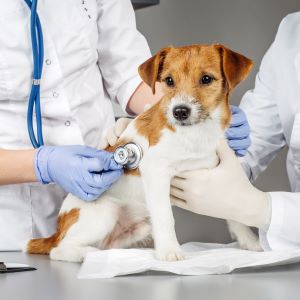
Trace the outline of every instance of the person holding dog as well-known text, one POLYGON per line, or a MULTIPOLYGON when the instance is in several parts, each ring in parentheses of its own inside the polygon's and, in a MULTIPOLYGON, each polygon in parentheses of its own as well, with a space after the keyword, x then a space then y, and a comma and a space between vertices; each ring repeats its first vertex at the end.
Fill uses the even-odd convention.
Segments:
MULTIPOLYGON (((241 101, 240 108, 234 107, 230 127, 227 132, 228 142, 224 141, 218 146, 219 164, 215 169, 205 169, 185 172, 176 176, 171 183, 171 201, 177 206, 195 213, 238 222, 259 229, 260 244, 263 250, 278 250, 300 248, 300 103, 297 98, 300 93, 300 38, 300 12, 286 16, 280 24, 275 40, 265 55, 256 78, 255 88, 247 92, 241 101), (291 187, 291 192, 262 192, 251 184, 276 156, 276 155, 286 144, 289 148, 287 159, 287 169, 291 187), (251 146, 249 147, 249 135, 251 139, 251 146), (246 154, 242 159, 236 157, 246 154)), ((116 134, 111 130, 106 138, 106 144, 116 139, 116 134)), ((123 124, 116 123, 115 131, 119 133, 124 130, 123 124)))
POLYGON ((146 103, 154 103, 160 99, 161 93, 158 88, 154 96, 150 88, 142 82, 137 70, 139 65, 151 56, 146 40, 136 29, 134 12, 130 0, 73 1, 39 1, 38 6, 38 14, 42 25, 44 40, 44 65, 41 83, 41 107, 45 145, 36 150, 32 148, 27 132, 26 115, 31 84, 33 67, 30 34, 30 10, 25 0, 1 1, 0 10, 1 33, 0 38, 0 120, 0 250, 20 250, 29 238, 51 235, 55 229, 57 215, 63 199, 69 191, 85 201, 91 201, 95 199, 115 182, 122 174, 121 166, 117 165, 112 158, 112 154, 98 149, 101 138, 114 123, 112 100, 120 103, 124 111, 134 114, 142 112, 146 103))
POLYGON ((279 250, 300 248, 300 102, 298 98, 300 93, 300 30, 300 12, 286 16, 280 24, 275 40, 264 57, 257 75, 255 87, 244 95, 240 106, 246 113, 251 129, 251 139, 252 143, 240 164, 233 152, 228 147, 226 143, 222 143, 219 147, 220 164, 214 169, 193 171, 180 174, 173 180, 171 193, 174 202, 177 206, 197 213, 215 217, 233 220, 259 229, 260 244, 264 250, 279 250), (286 144, 289 148, 286 164, 292 192, 273 192, 267 193, 259 190, 251 184, 276 156, 276 155, 286 144))
MULTIPOLYGON (((30 12, 27 6, 28 1, 16 0, 3 2, 0 6, 0 21, 2 28, 0 39, 1 48, 0 57, 0 115, 1 121, 0 136, 0 251, 22 249, 25 241, 31 238, 51 235, 55 230, 58 211, 67 193, 71 193, 85 201, 93 201, 112 185, 122 174, 121 167, 115 163, 110 153, 98 149, 101 138, 107 134, 109 143, 113 143, 129 121, 121 118, 113 130, 114 116, 111 101, 117 101, 126 112, 133 115, 141 113, 144 109, 145 104, 153 104, 163 96, 158 84, 155 95, 138 75, 138 66, 151 56, 148 44, 145 39, 136 29, 134 12, 130 0, 103 0, 95 2, 82 1, 81 4, 55 0, 45 3, 41 1, 37 7, 43 30, 45 54, 43 73, 41 81, 41 101, 43 128, 45 145, 33 150, 27 133, 26 114, 32 78, 32 51, 29 26, 30 12)), ((244 155, 250 139, 243 133, 248 126, 245 120, 245 115, 237 108, 233 108, 234 115, 231 131, 228 132, 233 148, 238 155, 244 155), (238 145, 233 141, 239 139, 238 145)))

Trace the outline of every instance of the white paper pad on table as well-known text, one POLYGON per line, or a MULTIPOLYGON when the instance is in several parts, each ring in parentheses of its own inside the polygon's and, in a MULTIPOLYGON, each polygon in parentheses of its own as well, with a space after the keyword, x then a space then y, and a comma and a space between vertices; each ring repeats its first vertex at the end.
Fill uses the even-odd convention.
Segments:
POLYGON ((193 242, 181 245, 186 259, 181 261, 171 262, 160 261, 155 258, 153 249, 114 249, 88 253, 86 258, 78 274, 78 278, 111 278, 120 275, 139 273, 149 270, 164 271, 182 275, 225 274, 237 269, 275 265, 280 265, 300 262, 300 250, 271 251, 267 252, 255 252, 243 250, 237 248, 237 243, 227 244, 228 245, 218 244, 210 244, 193 242))

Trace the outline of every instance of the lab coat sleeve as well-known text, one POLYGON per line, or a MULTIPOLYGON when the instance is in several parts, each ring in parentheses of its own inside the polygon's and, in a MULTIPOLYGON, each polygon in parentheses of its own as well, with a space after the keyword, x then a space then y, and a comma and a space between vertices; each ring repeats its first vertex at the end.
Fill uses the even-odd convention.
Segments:
POLYGON ((280 250, 298 248, 299 250, 300 244, 300 220, 299 216, 300 208, 300 193, 277 192, 270 193, 272 201, 272 212, 271 221, 268 229, 266 232, 261 230, 259 231, 260 241, 262 246, 264 250, 280 250))
POLYGON ((127 104, 131 96, 142 81, 138 73, 138 66, 148 59, 151 55, 147 42, 143 35, 136 29, 136 24, 134 11, 130 0, 98 0, 98 27, 99 35, 98 48, 99 59, 98 63, 102 74, 105 88, 111 99, 119 103, 124 111, 126 111, 127 104))
POLYGON ((275 156, 279 150, 285 146, 285 140, 278 111, 277 103, 276 103, 272 88, 276 86, 276 83, 274 75, 276 63, 274 60, 274 47, 276 47, 274 42, 263 59, 258 73, 256 77, 255 88, 247 92, 242 99, 240 106, 246 114, 251 130, 250 134, 251 140, 251 145, 246 156, 240 160, 242 165, 250 180, 254 181, 261 172, 265 170, 268 165, 275 156))

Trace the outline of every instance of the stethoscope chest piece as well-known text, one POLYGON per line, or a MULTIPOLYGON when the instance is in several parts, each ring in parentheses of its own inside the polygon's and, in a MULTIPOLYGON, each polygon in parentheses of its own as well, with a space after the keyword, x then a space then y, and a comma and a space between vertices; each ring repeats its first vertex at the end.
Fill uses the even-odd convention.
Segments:
POLYGON ((131 142, 117 148, 116 149, 114 153, 114 160, 119 164, 124 166, 124 168, 129 169, 136 169, 138 166, 143 156, 142 149, 139 145, 131 142))

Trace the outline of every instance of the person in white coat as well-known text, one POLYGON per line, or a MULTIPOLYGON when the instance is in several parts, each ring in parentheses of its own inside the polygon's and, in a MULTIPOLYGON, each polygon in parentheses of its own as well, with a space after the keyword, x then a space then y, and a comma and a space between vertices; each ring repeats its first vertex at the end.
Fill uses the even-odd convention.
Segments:
POLYGON ((252 141, 247 153, 240 164, 225 142, 219 147, 220 163, 215 169, 187 172, 174 179, 172 191, 173 199, 178 206, 198 213, 221 218, 229 219, 259 228, 260 239, 263 250, 280 250, 300 247, 300 99, 300 11, 286 17, 281 23, 275 39, 269 50, 265 55, 256 78, 255 88, 244 95, 240 106, 247 116, 251 130, 250 136, 252 141), (255 188, 246 177, 245 172, 251 181, 254 181, 275 157, 279 150, 287 144, 289 148, 287 159, 287 169, 292 192, 262 192, 255 188))
POLYGON ((36 237, 47 237, 55 231, 56 219, 61 203, 67 192, 71 192, 86 201, 94 200, 122 174, 119 166, 115 164, 110 155, 104 151, 97 150, 101 139, 105 133, 114 123, 114 115, 111 101, 117 101, 127 113, 138 114, 143 110, 145 104, 156 102, 161 96, 159 89, 156 95, 152 95, 151 89, 144 84, 138 74, 137 67, 151 56, 146 40, 136 29, 134 12, 130 0, 88 0, 82 1, 64 0, 38 1, 38 11, 44 35, 45 59, 41 87, 41 101, 45 146, 33 151, 27 131, 26 118, 33 69, 30 33, 30 12, 24 0, 10 0, 0 2, 0 118, 1 122, 0 131, 0 250, 20 250, 26 240, 36 237))
MULTIPOLYGON (((136 29, 134 12, 130 0, 88 0, 82 1, 64 0, 38 1, 38 13, 43 28, 45 55, 43 74, 41 82, 41 101, 43 128, 45 145, 36 150, 32 149, 27 131, 26 120, 28 101, 31 86, 33 65, 30 32, 30 12, 24 0, 8 0, 0 4, 0 132, 0 251, 11 250, 20 250, 28 239, 49 236, 55 231, 57 215, 66 193, 70 192, 85 201, 93 201, 122 175, 121 167, 114 162, 111 154, 97 149, 103 147, 103 143, 113 143, 128 121, 121 119, 113 129, 114 115, 111 101, 117 101, 126 113, 137 114, 142 112, 146 104, 153 104, 161 98, 162 93, 158 83, 155 96, 149 87, 143 83, 138 74, 138 66, 151 56, 146 40, 136 29)), ((240 156, 244 155, 249 144, 249 138, 240 129, 248 129, 243 112, 237 108, 233 108, 234 117, 231 126, 231 132, 228 136, 230 146, 240 156)))

